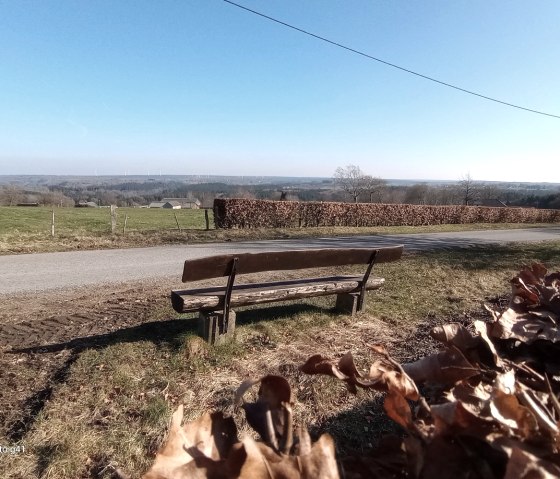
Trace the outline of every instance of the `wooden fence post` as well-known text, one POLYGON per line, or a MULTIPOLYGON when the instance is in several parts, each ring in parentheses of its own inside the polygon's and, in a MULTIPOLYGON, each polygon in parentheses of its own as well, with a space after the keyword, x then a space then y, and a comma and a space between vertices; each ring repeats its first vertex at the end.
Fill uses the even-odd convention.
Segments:
POLYGON ((112 205, 110 206, 111 220, 111 231, 114 235, 116 228, 117 220, 116 209, 116 205, 112 205))
POLYGON ((180 233, 181 229, 176 213, 174 211, 174 215, 177 225, 177 227, 178 229, 180 233))
POLYGON ((55 235, 55 212, 53 208, 52 213, 51 231, 51 236, 54 237, 55 235))
POLYGON ((209 230, 209 215, 208 210, 206 207, 204 210, 205 214, 205 218, 206 230, 209 230))
POLYGON ((123 229, 123 236, 126 232, 127 222, 129 217, 127 216, 129 215, 125 215, 125 219, 123 229))

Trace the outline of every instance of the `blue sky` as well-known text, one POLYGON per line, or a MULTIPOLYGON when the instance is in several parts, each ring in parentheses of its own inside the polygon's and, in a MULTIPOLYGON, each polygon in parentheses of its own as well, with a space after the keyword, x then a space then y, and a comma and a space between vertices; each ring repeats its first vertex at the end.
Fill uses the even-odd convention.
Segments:
MULTIPOLYGON (((0 3, 0 174, 145 174, 149 173, 244 175, 331 176, 338 165, 356 164, 369 174, 389 178, 458 179, 467 173, 479 180, 560 182, 560 119, 520 111, 452 90, 388 67, 257 17, 219 0, 143 1, 42 1, 8 0, 0 3)), ((560 1, 499 0, 427 1, 374 0, 239 0, 243 5, 387 61, 498 99, 560 116, 560 1)))

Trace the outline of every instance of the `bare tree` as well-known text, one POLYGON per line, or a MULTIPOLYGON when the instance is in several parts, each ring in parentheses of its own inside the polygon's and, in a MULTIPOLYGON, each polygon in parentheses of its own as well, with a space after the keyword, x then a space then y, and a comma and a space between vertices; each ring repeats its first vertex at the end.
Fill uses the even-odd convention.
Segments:
POLYGON ((461 192, 462 201, 464 205, 472 205, 479 197, 480 192, 469 172, 465 175, 464 175, 459 183, 460 192, 461 192))
POLYGON ((410 186, 406 188, 406 195, 404 201, 407 204, 418 204, 423 205, 428 204, 428 196, 430 191, 430 187, 425 183, 419 183, 410 186))
POLYGON ((339 186, 348 194, 352 197, 355 203, 358 203, 358 198, 367 192, 367 185, 366 176, 358 166, 354 165, 349 165, 343 168, 338 167, 335 172, 334 177, 335 184, 339 186))
POLYGON ((364 178, 364 188, 366 193, 369 194, 369 203, 374 203, 372 202, 378 203, 382 202, 387 185, 386 181, 378 177, 374 177, 370 175, 366 175, 364 178))
POLYGON ((14 184, 9 184, 3 187, 0 187, 0 204, 9 206, 13 206, 24 199, 24 193, 22 189, 18 186, 14 184))

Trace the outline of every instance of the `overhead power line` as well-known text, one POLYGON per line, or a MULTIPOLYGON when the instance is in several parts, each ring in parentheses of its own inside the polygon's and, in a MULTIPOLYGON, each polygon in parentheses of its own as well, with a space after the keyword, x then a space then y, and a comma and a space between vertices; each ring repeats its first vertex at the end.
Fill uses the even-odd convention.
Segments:
POLYGON ((514 108, 538 114, 560 119, 560 115, 553 114, 525 107, 504 101, 481 94, 434 78, 411 70, 373 56, 363 52, 331 40, 277 19, 229 0, 222 0, 227 3, 244 10, 281 25, 343 49, 372 60, 433 82, 471 95, 514 108))

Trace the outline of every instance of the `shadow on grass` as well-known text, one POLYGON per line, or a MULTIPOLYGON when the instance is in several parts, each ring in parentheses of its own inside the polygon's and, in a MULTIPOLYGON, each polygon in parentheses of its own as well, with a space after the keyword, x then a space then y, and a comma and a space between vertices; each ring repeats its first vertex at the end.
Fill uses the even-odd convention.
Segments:
POLYGON ((252 308, 237 312, 236 325, 253 325, 264 322, 286 319, 301 314, 311 314, 315 313, 330 314, 333 308, 323 307, 307 303, 297 303, 293 304, 286 304, 277 306, 252 308))
POLYGON ((139 325, 101 334, 81 337, 70 340, 51 344, 34 346, 10 350, 9 353, 46 353, 57 352, 70 349, 77 353, 86 349, 98 349, 117 344, 144 341, 148 340, 159 346, 177 348, 182 337, 187 334, 195 334, 197 330, 197 323, 191 319, 173 319, 169 320, 147 322, 139 325))
POLYGON ((560 261, 560 245, 554 244, 522 244, 513 246, 509 245, 494 245, 476 246, 446 251, 430 252, 423 254, 424 258, 429 261, 431 259, 453 267, 457 266, 467 270, 490 270, 516 267, 520 267, 527 263, 527 257, 532 261, 539 261, 547 265, 551 265, 560 261))
MULTIPOLYGON (((198 329, 197 318, 175 319, 159 321, 153 321, 107 333, 80 337, 56 343, 15 349, 7 352, 14 354, 45 354, 71 350, 70 357, 57 369, 53 372, 47 386, 35 392, 24 401, 23 409, 25 412, 21 418, 8 429, 7 436, 12 442, 18 442, 22 440, 30 429, 38 415, 50 399, 56 386, 66 381, 71 367, 78 358, 81 352, 87 349, 101 349, 117 344, 129 343, 143 341, 150 341, 159 347, 165 348, 177 351, 184 346, 185 337, 197 334, 198 329)), ((328 311, 323 308, 308 304, 293 304, 283 306, 253 309, 238 312, 237 325, 252 325, 284 318, 300 313, 323 312, 328 311)))
POLYGON ((17 349, 13 349, 7 353, 41 354, 54 353, 66 350, 71 350, 70 357, 52 373, 47 385, 26 398, 23 404, 24 413, 20 419, 10 426, 7 432, 7 437, 14 442, 18 442, 23 439, 34 423, 38 415, 50 399, 56 386, 66 381, 71 367, 78 358, 81 352, 87 349, 101 349, 114 344, 149 340, 160 346, 178 348, 181 344, 181 339, 186 334, 194 334, 196 330, 196 321, 178 319, 172 320, 151 322, 108 333, 78 338, 58 343, 17 349))
POLYGON ((60 445, 54 444, 44 446, 40 446, 36 449, 37 461, 37 473, 38 477, 43 477, 43 476, 51 462, 52 458, 57 454, 57 449, 60 445))
POLYGON ((404 434, 403 430, 385 414, 383 407, 383 395, 376 395, 369 401, 363 403, 356 407, 341 412, 309 427, 309 432, 315 441, 321 434, 328 433, 334 438, 338 456, 357 452, 361 453, 373 447, 387 434, 398 435, 404 434))
MULTIPOLYGON (((79 352, 85 349, 98 349, 117 344, 144 341, 150 341, 158 346, 176 350, 182 347, 185 336, 198 334, 198 320, 195 316, 186 319, 182 318, 147 322, 139 325, 101 334, 75 338, 71 340, 62 342, 8 350, 9 353, 49 353, 70 350, 74 352, 79 352)), ((259 324, 258 323, 285 319, 298 314, 323 313, 330 313, 331 309, 309 304, 291 304, 275 307, 249 309, 237 312, 236 326, 259 324)))

